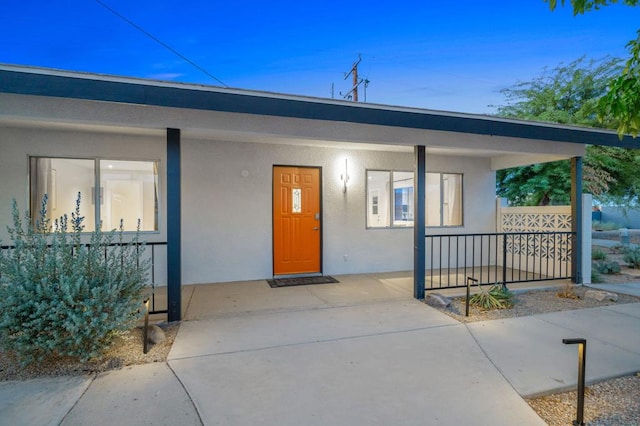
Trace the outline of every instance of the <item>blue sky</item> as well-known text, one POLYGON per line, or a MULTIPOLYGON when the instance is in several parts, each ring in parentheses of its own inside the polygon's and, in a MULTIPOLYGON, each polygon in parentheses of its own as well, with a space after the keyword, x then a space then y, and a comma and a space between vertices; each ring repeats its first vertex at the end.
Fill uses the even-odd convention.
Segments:
MULTIPOLYGON (((552 12, 543 0, 493 1, 407 1, 387 2, 327 0, 320 2, 274 0, 270 2, 201 0, 168 1, 164 0, 100 0, 193 61, 230 87, 331 98, 332 82, 336 99, 350 89, 350 80, 344 80, 344 74, 360 54, 362 58, 358 73, 370 81, 366 94, 368 102, 474 113, 493 113, 492 105, 505 104, 499 90, 540 75, 545 66, 551 68, 586 55, 594 60, 605 56, 628 57, 625 44, 635 37, 640 24, 640 7, 610 6, 595 12, 574 17, 569 7, 552 12)), ((93 0, 26 1, 16 2, 6 0, 0 13, 0 63, 5 63, 217 85, 221 84, 149 38, 93 0)))

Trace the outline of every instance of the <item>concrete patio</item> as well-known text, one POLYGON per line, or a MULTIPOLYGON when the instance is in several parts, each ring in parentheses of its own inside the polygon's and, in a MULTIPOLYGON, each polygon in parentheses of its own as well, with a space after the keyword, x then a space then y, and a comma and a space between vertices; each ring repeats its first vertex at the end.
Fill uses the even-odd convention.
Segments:
MULTIPOLYGON (((337 284, 286 287, 272 289, 265 280, 192 285, 182 286, 182 319, 188 321, 248 313, 286 311, 306 309, 346 306, 388 300, 413 299, 413 277, 411 271, 336 276, 341 281, 337 284)), ((529 282, 509 284, 509 288, 514 292, 533 289, 559 288, 570 280, 547 281, 529 282)), ((466 292, 465 288, 428 289, 427 294, 432 291, 448 296, 461 296, 466 292)), ((156 291, 156 310, 166 309, 166 287, 159 287, 156 291)), ((166 315, 160 314, 153 317, 156 321, 166 320, 166 315)), ((476 288, 472 286, 472 293, 477 292, 476 288)))

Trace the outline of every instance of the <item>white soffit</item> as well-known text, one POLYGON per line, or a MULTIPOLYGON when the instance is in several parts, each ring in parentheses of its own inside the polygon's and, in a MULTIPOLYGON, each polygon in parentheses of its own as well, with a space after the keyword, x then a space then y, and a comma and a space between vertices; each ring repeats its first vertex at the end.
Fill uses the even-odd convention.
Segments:
MULTIPOLYGON (((409 145, 392 145, 381 142, 377 143, 366 143, 350 141, 334 141, 319 139, 299 138, 282 135, 271 135, 249 132, 190 128, 182 130, 182 138, 191 139, 245 143, 256 143, 301 146, 321 147, 346 150, 358 150, 388 152, 401 152, 412 153, 414 148, 409 145)), ((0 118, 0 127, 49 129, 57 131, 73 131, 105 133, 144 136, 165 137, 165 129, 143 128, 138 127, 83 123, 73 123, 58 121, 46 121, 39 119, 29 119, 5 116, 0 118)), ((503 168, 569 158, 569 156, 513 153, 497 150, 463 148, 459 147, 452 148, 434 147, 427 147, 426 152, 431 155, 492 158, 492 169, 497 170, 503 168)))
POLYGON ((495 171, 515 167, 526 166, 534 164, 552 162, 571 158, 573 156, 567 155, 556 155, 534 154, 523 155, 519 154, 507 155, 502 154, 491 158, 491 169, 495 171))

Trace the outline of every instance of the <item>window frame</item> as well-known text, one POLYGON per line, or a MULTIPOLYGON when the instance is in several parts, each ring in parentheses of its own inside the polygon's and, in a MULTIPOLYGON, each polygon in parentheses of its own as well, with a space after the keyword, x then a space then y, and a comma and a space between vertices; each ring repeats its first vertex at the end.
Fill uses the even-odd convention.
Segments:
POLYGON ((439 216, 440 216, 439 225, 426 225, 427 228, 460 228, 464 227, 464 218, 465 220, 464 211, 464 173, 452 172, 432 172, 430 171, 425 174, 435 174, 439 175, 440 191, 439 216), (460 176, 460 198, 461 202, 460 211, 460 224, 452 225, 444 225, 444 204, 445 206, 444 198, 444 175, 453 175, 460 176))
MULTIPOLYGON (((383 172, 388 174, 388 182, 391 182, 391 169, 366 169, 365 172, 365 229, 389 229, 390 227, 392 210, 391 203, 388 203, 387 213, 389 216, 389 225, 379 226, 374 226, 369 224, 370 211, 373 212, 373 210, 370 210, 372 206, 369 199, 370 192, 369 173, 372 172, 383 172)), ((380 214, 381 209, 380 198, 380 194, 385 190, 376 188, 377 198, 378 198, 376 206, 377 207, 376 214, 380 214)), ((389 193, 387 196, 391 195, 389 193)))
MULTIPOLYGON (((387 169, 365 169, 365 227, 367 230, 384 229, 412 229, 415 225, 395 225, 394 214, 394 204, 395 189, 393 183, 393 173, 414 173, 414 191, 415 189, 415 172, 403 170, 387 169), (387 207, 388 220, 386 225, 382 226, 374 226, 369 223, 370 210, 373 206, 370 202, 370 193, 369 172, 383 172, 388 174, 389 187, 387 196, 388 200, 387 207)), ((464 227, 465 220, 464 209, 464 205, 465 201, 464 196, 464 173, 452 172, 433 172, 429 171, 425 173, 425 183, 426 181, 426 175, 431 174, 438 175, 439 179, 439 192, 440 196, 439 205, 439 225, 429 225, 425 224, 425 228, 459 228, 464 227), (460 224, 450 225, 444 225, 444 202, 445 198, 444 175, 454 175, 459 176, 460 182, 460 224)), ((383 207, 380 202, 380 198, 378 198, 377 208, 380 209, 383 207)), ((376 188, 376 190, 385 190, 376 188)), ((425 191, 425 198, 427 197, 425 191)))
MULTIPOLYGON (((94 156, 78 156, 28 155, 27 163, 28 199, 28 205, 33 205, 34 187, 32 184, 32 161, 40 159, 63 160, 84 160, 93 162, 93 176, 91 192, 88 197, 83 195, 82 202, 89 202, 93 210, 94 224, 93 229, 85 229, 82 234, 90 234, 97 228, 97 224, 101 222, 101 207, 102 191, 96 191, 95 188, 101 188, 101 161, 104 162, 112 161, 150 163, 155 165, 154 181, 155 189, 157 194, 154 229, 141 229, 139 234, 161 234, 161 228, 162 203, 161 166, 162 163, 160 159, 110 157, 94 156)), ((39 208, 38 211, 30 211, 30 218, 33 224, 39 214, 39 208)), ((123 234, 133 234, 139 231, 135 230, 124 230, 123 234)), ((37 205, 39 206, 42 200, 38 200, 37 205)), ((103 231, 110 231, 110 229, 103 229, 103 231)))

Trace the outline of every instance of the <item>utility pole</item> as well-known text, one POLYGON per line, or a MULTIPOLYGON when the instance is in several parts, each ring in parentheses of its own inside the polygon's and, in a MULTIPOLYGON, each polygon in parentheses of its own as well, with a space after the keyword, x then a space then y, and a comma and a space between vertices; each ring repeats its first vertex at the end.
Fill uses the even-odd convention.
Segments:
POLYGON ((353 85, 350 94, 352 91, 353 95, 353 101, 358 103, 358 66, 361 61, 361 56, 359 55, 358 59, 352 66, 351 70, 346 74, 344 79, 346 80, 349 76, 350 75, 352 75, 353 79, 353 85))
POLYGON ((369 84, 369 80, 359 79, 358 74, 358 66, 361 61, 361 57, 362 56, 358 55, 358 59, 352 66, 352 67, 348 73, 346 73, 344 79, 346 80, 351 75, 353 83, 351 90, 344 95, 340 94, 345 99, 351 99, 356 102, 358 102, 358 86, 363 83, 365 84, 365 102, 366 100, 366 88, 369 84))

